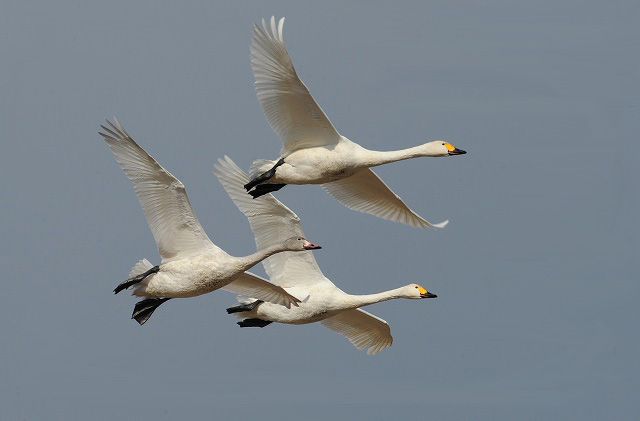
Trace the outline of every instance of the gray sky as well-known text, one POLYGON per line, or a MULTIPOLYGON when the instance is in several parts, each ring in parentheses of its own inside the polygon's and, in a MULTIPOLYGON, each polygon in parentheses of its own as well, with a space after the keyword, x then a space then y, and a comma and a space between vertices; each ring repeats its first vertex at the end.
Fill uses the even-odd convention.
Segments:
POLYGON ((570 418, 574 419, 635 418, 640 411, 637 394, 640 385, 638 312, 639 204, 637 158, 640 127, 640 6, 637 1, 517 1, 317 3, 288 2, 175 2, 27 2, 5 1, 0 4, 0 172, 3 287, 0 296, 0 415, 6 419, 163 419, 243 416, 265 419, 342 417, 463 419, 570 418), (366 309, 390 322, 395 345, 372 358, 355 349, 347 340, 318 325, 240 329, 225 311, 236 299, 222 291, 163 305, 143 328, 129 319, 135 298, 111 293, 138 259, 160 260, 131 185, 96 132, 103 119, 116 114, 133 137, 186 185, 196 213, 212 240, 232 254, 245 255, 256 249, 249 226, 211 173, 213 162, 226 153, 246 169, 255 158, 276 158, 281 144, 267 124, 255 96, 249 58, 252 24, 272 15, 285 16, 284 38, 298 72, 340 133, 370 149, 399 149, 442 138, 470 153, 453 159, 415 159, 378 168, 379 175, 417 212, 432 222, 451 219, 446 229, 422 231, 345 209, 317 186, 287 187, 276 196, 300 216, 308 239, 325 247, 315 254, 325 275, 349 293, 371 293, 417 282, 439 295, 436 300, 393 300, 366 309))

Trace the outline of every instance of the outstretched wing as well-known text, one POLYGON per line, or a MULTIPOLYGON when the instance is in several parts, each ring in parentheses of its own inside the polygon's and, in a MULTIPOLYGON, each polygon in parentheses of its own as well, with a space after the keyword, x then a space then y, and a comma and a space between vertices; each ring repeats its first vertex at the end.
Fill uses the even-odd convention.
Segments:
POLYGON ((282 287, 275 285, 260 277, 251 273, 245 272, 240 275, 232 282, 221 288, 226 291, 239 295, 255 298, 255 299, 282 305, 288 308, 292 305, 297 306, 300 300, 286 292, 282 287))
POLYGON ((205 251, 215 251, 224 252, 211 242, 196 217, 188 199, 184 185, 163 167, 132 139, 115 117, 115 125, 106 119, 109 127, 101 126, 105 133, 98 133, 105 139, 119 164, 132 183, 156 242, 163 263, 205 251))
POLYGON ((255 24, 251 49, 251 63, 255 79, 255 85, 258 98, 270 125, 283 142, 281 156, 285 156, 298 149, 336 144, 341 137, 323 111, 318 105, 307 88, 297 75, 284 44, 282 33, 284 18, 276 25, 275 19, 272 15, 269 26, 262 20, 263 30, 255 24))
MULTIPOLYGON (((215 165, 214 173, 238 208, 243 212, 248 219, 256 241, 257 248, 262 249, 274 244, 280 243, 291 237, 298 236, 304 237, 304 233, 297 215, 270 194, 266 194, 255 199, 248 195, 243 187, 249 180, 247 174, 236 165, 228 156, 215 165)), ((322 273, 311 251, 301 252, 282 252, 271 256, 262 262, 269 277, 270 281, 285 288, 299 287, 308 289, 312 286, 322 283, 333 285, 322 273)))
POLYGON ((378 217, 420 228, 432 227, 443 228, 449 221, 445 221, 437 224, 431 224, 413 211, 370 169, 364 168, 354 175, 334 182, 323 184, 322 187, 332 196, 349 208, 358 211, 371 214, 378 217))
POLYGON ((355 309, 342 312, 334 316, 321 321, 322 324, 335 332, 345 336, 355 347, 361 350, 366 348, 369 355, 374 355, 384 349, 392 345, 393 339, 390 332, 390 328, 386 321, 360 309, 355 309))

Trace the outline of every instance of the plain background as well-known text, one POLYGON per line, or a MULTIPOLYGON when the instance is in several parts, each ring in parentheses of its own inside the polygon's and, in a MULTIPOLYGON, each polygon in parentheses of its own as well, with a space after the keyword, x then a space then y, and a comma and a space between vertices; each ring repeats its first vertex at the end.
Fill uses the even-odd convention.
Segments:
POLYGON ((2 291, 0 295, 0 413, 3 419, 324 419, 328 418, 409 419, 635 419, 640 412, 637 394, 640 387, 638 312, 639 207, 637 158, 640 114, 640 2, 602 1, 228 2, 4 1, 0 5, 0 159, 2 291), (448 159, 417 159, 380 167, 377 172, 413 209, 432 222, 451 219, 446 229, 422 231, 348 210, 316 186, 289 186, 276 195, 300 216, 308 239, 325 247, 315 255, 325 275, 349 293, 371 293, 417 282, 439 296, 432 300, 395 300, 367 308, 390 323, 395 345, 372 358, 354 348, 347 340, 318 325, 240 329, 224 309, 236 301, 225 291, 164 304, 143 328, 129 319, 135 298, 111 293, 138 259, 160 260, 132 187, 97 133, 99 123, 116 114, 133 137, 186 185, 196 214, 212 239, 231 254, 246 255, 256 250, 248 224, 211 173, 214 161, 226 153, 245 169, 256 158, 276 159, 281 144, 267 124, 255 95, 248 55, 253 23, 272 15, 285 16, 284 37, 296 69, 340 133, 370 149, 397 149, 446 138, 469 154, 448 159))

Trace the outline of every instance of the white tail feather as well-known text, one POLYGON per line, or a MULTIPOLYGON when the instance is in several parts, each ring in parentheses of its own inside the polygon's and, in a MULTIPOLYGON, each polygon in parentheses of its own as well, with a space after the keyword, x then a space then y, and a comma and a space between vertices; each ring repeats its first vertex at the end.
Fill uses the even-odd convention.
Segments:
POLYGON ((153 266, 146 258, 141 260, 131 269, 131 270, 129 274, 129 278, 131 278, 141 274, 153 268, 153 266))
MULTIPOLYGON (((257 299, 241 295, 237 295, 236 298, 239 304, 244 305, 246 305, 254 303, 257 299)), ((234 313, 234 317, 235 316, 240 319, 243 319, 247 317, 247 312, 243 311, 244 312, 240 312, 234 313)))
POLYGON ((249 297, 241 295, 237 295, 236 298, 239 303, 244 305, 245 304, 250 304, 256 301, 256 299, 254 298, 249 297))
POLYGON ((260 175, 270 170, 278 162, 270 160, 263 159, 258 159, 253 162, 250 167, 249 172, 249 176, 250 180, 251 180, 260 175))

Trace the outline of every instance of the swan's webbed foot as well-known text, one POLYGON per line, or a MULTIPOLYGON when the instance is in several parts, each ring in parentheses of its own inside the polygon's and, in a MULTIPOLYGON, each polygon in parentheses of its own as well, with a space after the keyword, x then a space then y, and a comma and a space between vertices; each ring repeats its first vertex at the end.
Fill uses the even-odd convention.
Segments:
POLYGON ((236 323, 241 327, 258 327, 262 328, 272 323, 272 321, 269 321, 256 318, 251 318, 253 319, 246 319, 236 323))
POLYGON ((151 316, 158 306, 172 298, 149 298, 138 302, 135 306, 132 315, 132 319, 135 319, 142 326, 151 316))
POLYGON ((156 273, 160 270, 158 265, 154 267, 143 273, 128 279, 124 281, 120 284, 114 289, 114 293, 117 294, 121 291, 128 288, 133 285, 137 284, 143 280, 148 276, 156 273))
POLYGON ((260 175, 255 178, 248 183, 243 186, 248 191, 254 187, 268 180, 274 176, 276 171, 277 167, 285 163, 284 158, 280 158, 277 162, 271 169, 260 175))
POLYGON ((252 310, 258 305, 264 302, 265 301, 258 300, 254 302, 253 303, 241 305, 229 308, 226 309, 227 313, 229 314, 241 312, 247 312, 252 310))
POLYGON ((279 190, 285 186, 287 185, 285 184, 262 184, 258 186, 254 189, 248 192, 254 199, 266 194, 279 190))

